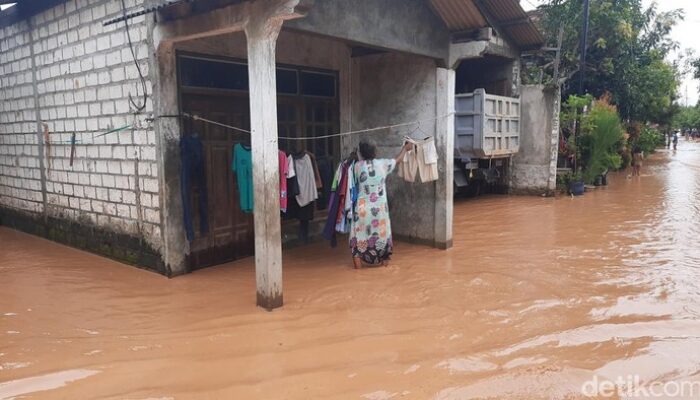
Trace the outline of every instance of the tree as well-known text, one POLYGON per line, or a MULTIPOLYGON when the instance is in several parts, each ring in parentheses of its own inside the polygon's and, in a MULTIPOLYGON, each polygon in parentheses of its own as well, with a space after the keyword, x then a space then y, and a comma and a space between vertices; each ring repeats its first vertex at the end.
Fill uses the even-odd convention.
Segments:
MULTIPOLYGON (((670 32, 676 22, 683 18, 683 10, 658 13, 655 2, 648 9, 643 9, 641 0, 592 0, 590 4, 590 27, 586 70, 585 91, 597 98, 609 92, 612 101, 618 108, 623 118, 635 121, 669 123, 673 113, 673 102, 677 95, 680 78, 679 66, 666 60, 670 53, 679 47, 670 37, 670 32)), ((539 8, 541 25, 546 37, 554 41, 561 26, 564 31, 560 72, 566 78, 575 78, 579 72, 580 37, 582 21, 582 0, 552 0, 539 8)), ((545 81, 551 81, 552 53, 541 53, 536 55, 525 64, 523 81, 532 81, 544 70, 545 81)), ((575 80, 569 79, 563 86, 563 95, 565 99, 576 90, 575 80)))
POLYGON ((673 123, 673 127, 681 129, 700 129, 700 107, 696 106, 697 107, 685 107, 679 110, 679 112, 674 116, 673 123))

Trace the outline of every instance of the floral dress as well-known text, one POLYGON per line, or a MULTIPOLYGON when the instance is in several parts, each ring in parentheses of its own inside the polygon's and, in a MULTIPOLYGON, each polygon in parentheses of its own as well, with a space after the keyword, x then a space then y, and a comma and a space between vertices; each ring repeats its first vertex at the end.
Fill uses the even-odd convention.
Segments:
POLYGON ((356 162, 354 168, 355 183, 358 191, 357 201, 353 215, 350 236, 350 245, 353 257, 358 257, 367 264, 378 264, 389 259, 393 251, 393 243, 385 182, 388 174, 392 172, 396 164, 394 159, 375 159, 373 160, 364 160, 356 162))

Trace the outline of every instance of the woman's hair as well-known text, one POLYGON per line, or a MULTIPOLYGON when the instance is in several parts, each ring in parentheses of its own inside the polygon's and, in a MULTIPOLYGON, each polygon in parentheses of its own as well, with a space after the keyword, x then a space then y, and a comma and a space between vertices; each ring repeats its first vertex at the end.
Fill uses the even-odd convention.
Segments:
POLYGON ((367 142, 363 142, 365 141, 359 143, 358 149, 359 147, 359 152, 363 160, 373 160, 376 156, 376 147, 373 145, 367 142))

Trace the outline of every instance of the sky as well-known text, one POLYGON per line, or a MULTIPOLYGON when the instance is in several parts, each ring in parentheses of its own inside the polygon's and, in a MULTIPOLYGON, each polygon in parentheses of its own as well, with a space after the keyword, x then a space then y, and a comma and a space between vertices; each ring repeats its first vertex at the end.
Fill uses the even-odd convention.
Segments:
MULTIPOLYGON (((685 20, 678 23, 672 32, 672 36, 680 45, 681 49, 690 48, 694 49, 699 56, 700 54, 700 41, 696 37, 700 23, 700 0, 659 0, 657 2, 659 11, 667 11, 680 8, 685 10, 685 20)), ((679 102, 683 105, 693 105, 697 104, 700 93, 700 81, 687 77, 683 82, 680 89, 680 97, 679 102)), ((538 5, 545 2, 545 0, 521 0, 521 4, 525 10, 529 10, 533 9, 538 5)), ((648 7, 654 0, 643 0, 644 7, 648 7)))

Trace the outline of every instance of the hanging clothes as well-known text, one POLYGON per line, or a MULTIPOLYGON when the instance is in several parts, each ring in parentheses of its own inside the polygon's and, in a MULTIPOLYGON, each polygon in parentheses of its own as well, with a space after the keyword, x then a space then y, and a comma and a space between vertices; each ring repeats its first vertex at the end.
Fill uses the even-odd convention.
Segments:
POLYGON ((346 224, 343 230, 344 233, 349 233, 353 217, 354 207, 356 198, 352 195, 356 190, 356 181, 354 173, 354 162, 349 162, 347 168, 348 179, 348 183, 346 193, 344 213, 345 220, 346 224))
POLYGON ((331 184, 329 185, 331 189, 328 205, 328 213, 326 223, 324 227, 323 234, 324 238, 330 241, 333 248, 337 246, 336 231, 337 218, 340 211, 340 194, 337 189, 340 181, 342 180, 342 175, 344 170, 345 163, 341 162, 338 166, 331 184))
POLYGON ((300 193, 295 197, 300 207, 304 207, 314 201, 318 198, 318 193, 313 164, 311 158, 308 154, 304 153, 298 158, 296 156, 294 164, 296 176, 300 193))
POLYGON ((288 171, 287 174, 287 188, 288 194, 287 209, 284 215, 284 219, 296 219, 298 216, 300 207, 297 202, 296 197, 300 192, 294 164, 294 159, 291 154, 287 156, 288 171))
POLYGON ((292 155, 288 155, 287 158, 288 168, 287 177, 288 199, 291 199, 300 194, 300 190, 296 176, 296 173, 294 165, 294 159, 292 155))
POLYGON ((241 210, 245 213, 252 213, 254 208, 252 157, 251 149, 239 143, 233 146, 232 171, 236 173, 236 177, 238 186, 240 203, 241 210))
POLYGON ((398 175, 408 182, 415 182, 416 172, 420 175, 421 182, 425 183, 434 181, 438 179, 438 157, 433 136, 420 140, 416 140, 405 136, 406 140, 414 145, 412 150, 407 152, 402 163, 398 167, 398 175))
POLYGON ((333 169, 332 160, 328 157, 317 157, 318 167, 319 172, 321 177, 322 185, 322 189, 320 192, 319 200, 317 203, 317 210, 325 210, 329 202, 331 192, 331 188, 333 177, 333 169))
POLYGON ((316 188, 320 190, 323 186, 321 175, 319 170, 318 165, 316 158, 314 154, 308 151, 305 151, 305 155, 306 153, 310 158, 314 174, 314 179, 316 184, 316 188))
POLYGON ((393 252, 393 243, 386 188, 386 178, 395 168, 395 160, 391 159, 375 159, 355 162, 354 172, 359 190, 357 202, 353 216, 349 243, 353 257, 356 257, 369 264, 377 264, 390 259, 393 252))
POLYGON ((279 165, 280 199, 280 209, 283 213, 287 211, 288 204, 287 181, 289 173, 289 165, 288 161, 287 156, 284 152, 280 150, 278 156, 279 165))
POLYGON ((341 233, 347 233, 345 228, 346 226, 346 214, 345 209, 349 183, 348 182, 349 175, 347 170, 348 166, 347 163, 343 163, 341 168, 341 178, 338 187, 339 206, 337 214, 335 215, 336 219, 336 223, 335 228, 336 232, 341 233))
POLYGON ((183 205, 183 214, 185 230, 188 241, 194 240, 194 230, 192 218, 193 209, 191 201, 191 195, 193 188, 197 188, 199 194, 198 199, 198 203, 200 222, 200 231, 202 235, 206 234, 209 230, 208 221, 208 193, 206 182, 204 155, 203 146, 201 140, 196 136, 183 136, 180 141, 181 163, 181 193, 183 205))

